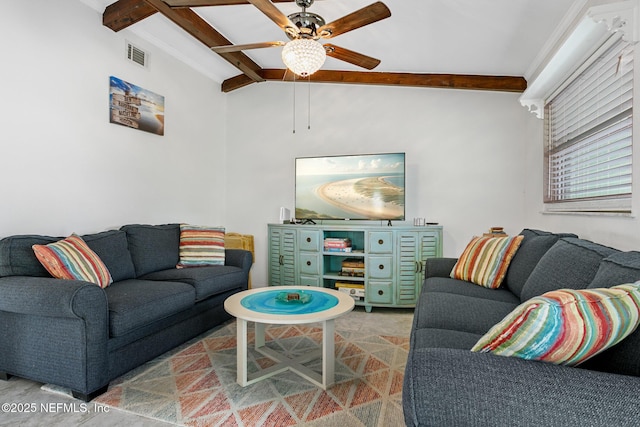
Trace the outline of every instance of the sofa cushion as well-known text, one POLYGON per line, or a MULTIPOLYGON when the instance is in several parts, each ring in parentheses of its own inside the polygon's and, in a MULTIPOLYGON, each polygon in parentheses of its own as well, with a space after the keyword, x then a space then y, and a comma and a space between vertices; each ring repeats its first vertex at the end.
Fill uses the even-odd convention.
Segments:
POLYGON ((104 263, 111 274, 113 281, 117 281, 134 278, 135 276, 135 271, 129 250, 125 231, 112 230, 93 234, 83 235, 82 238, 87 244, 100 258, 104 263))
POLYGON ((413 331, 413 347, 417 349, 420 348, 453 348, 470 350, 483 335, 453 330, 432 328, 418 328, 413 331))
POLYGON ((450 274, 453 279, 466 280, 481 286, 493 289, 497 288, 501 285, 509 265, 524 236, 519 235, 511 237, 474 237, 466 247, 450 274))
POLYGON ((414 322, 416 328, 432 328, 453 330, 483 335, 497 323, 513 310, 518 304, 459 295, 439 292, 428 292, 421 295, 418 309, 415 314, 416 318, 414 322))
POLYGON ((200 301, 209 297, 215 295, 234 289, 243 289, 246 287, 247 279, 245 272, 239 267, 229 266, 211 266, 205 267, 179 269, 170 269, 147 274, 140 278, 147 280, 170 281, 186 283, 193 287, 196 293, 196 300, 200 301))
MULTIPOLYGON (((626 375, 640 376, 640 357, 638 357, 638 349, 640 349, 640 327, 620 343, 593 357, 580 366, 585 368, 626 375)), ((616 253, 602 260, 597 273, 588 288, 608 287, 624 283, 631 283, 640 280, 640 252, 631 251, 616 253)))
POLYGON ((512 356, 532 360, 536 360, 571 366, 577 365, 623 340, 636 329, 640 320, 640 282, 607 288, 575 290, 567 289, 552 291, 531 299, 519 306, 494 327, 473 346, 472 352, 488 352, 503 356, 512 356))
POLYGON ((37 244, 33 245, 33 250, 37 258, 45 268, 54 278, 70 280, 80 280, 96 284, 104 289, 112 283, 112 278, 109 271, 100 258, 95 252, 91 250, 81 237, 74 234, 62 240, 44 245, 37 244))
POLYGON ((109 335, 115 337, 124 335, 134 330, 187 309, 195 304, 195 291, 193 287, 187 284, 178 282, 164 282, 130 279, 114 283, 105 290, 108 299, 109 315, 109 335))
POLYGON ((628 252, 623 252, 615 253, 603 259, 600 264, 595 276, 587 288, 593 288, 610 287, 621 284, 628 283, 632 283, 640 280, 640 252, 632 251, 628 252))
POLYGON ((546 235, 537 235, 525 236, 518 250, 512 260, 505 278, 505 286, 519 298, 520 298, 524 285, 534 269, 544 254, 558 241, 559 237, 552 234, 546 235))
POLYGON ((179 224, 149 225, 132 224, 121 227, 121 230, 126 232, 128 244, 137 277, 153 272, 173 268, 176 266, 179 260, 179 247, 180 233, 179 224))
POLYGON ((522 290, 521 301, 525 301, 535 296, 541 295, 550 291, 564 288, 575 289, 585 289, 593 279, 599 267, 600 261, 604 258, 619 251, 615 249, 585 240, 576 238, 565 237, 557 241, 542 257, 527 280, 522 290))
POLYGON ((581 368, 589 369, 625 375, 640 376, 640 357, 638 357, 638 352, 640 348, 640 327, 621 342, 597 355, 580 365, 581 368))
POLYGON ((189 267, 197 267, 211 265, 225 265, 225 228, 221 227, 209 227, 180 224, 179 259, 178 268, 189 267))
POLYGON ((431 292, 440 292, 487 299, 518 304, 520 303, 520 299, 507 289, 502 288, 496 289, 491 289, 475 285, 469 282, 450 278, 438 277, 430 277, 423 282, 422 291, 425 295, 431 292))
POLYGON ((50 277, 50 274, 38 260, 33 251, 32 246, 36 244, 44 245, 55 242, 63 238, 37 235, 16 235, 0 239, 0 277, 7 276, 22 276, 45 277, 50 277))
POLYGON ((578 236, 573 233, 558 233, 550 232, 542 230, 525 228, 520 234, 525 236, 525 240, 528 237, 543 236, 547 236, 552 235, 558 237, 558 238, 569 237, 577 238, 578 236))

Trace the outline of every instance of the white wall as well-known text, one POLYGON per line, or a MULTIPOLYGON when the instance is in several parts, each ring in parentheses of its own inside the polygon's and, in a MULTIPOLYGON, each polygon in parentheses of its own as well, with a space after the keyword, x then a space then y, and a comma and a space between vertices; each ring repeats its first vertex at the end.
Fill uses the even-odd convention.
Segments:
POLYGON ((0 22, 2 100, 0 107, 0 236, 21 233, 35 233, 59 235, 100 231, 133 222, 156 223, 179 221, 210 224, 222 223, 224 207, 218 200, 224 197, 225 151, 225 100, 219 85, 125 31, 115 33, 102 25, 101 14, 76 0, 40 1, 4 0, 0 22), (165 136, 160 136, 109 123, 109 75, 117 77, 165 96, 165 136), (125 60, 125 38, 150 51, 150 67, 146 69, 125 60))
POLYGON ((294 195, 294 157, 308 156, 405 151, 407 164, 407 217, 410 224, 414 216, 444 225, 444 255, 457 257, 471 237, 482 233, 492 226, 504 226, 509 233, 519 233, 525 222, 524 173, 526 130, 536 119, 518 104, 518 94, 458 90, 315 84, 311 85, 311 130, 307 130, 308 84, 296 83, 296 134, 292 133, 293 123, 293 89, 291 83, 258 83, 228 94, 227 148, 228 162, 227 180, 233 191, 228 192, 226 224, 229 228, 254 235, 256 240, 256 260, 253 283, 259 285, 267 282, 267 223, 278 221, 279 206, 289 207, 293 213, 294 195))

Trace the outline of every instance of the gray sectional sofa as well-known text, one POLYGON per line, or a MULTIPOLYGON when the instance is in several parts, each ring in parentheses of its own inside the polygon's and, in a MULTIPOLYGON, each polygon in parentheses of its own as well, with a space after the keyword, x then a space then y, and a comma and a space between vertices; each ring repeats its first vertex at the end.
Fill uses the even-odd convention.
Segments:
POLYGON ((0 240, 0 378, 6 380, 13 375, 45 383, 50 383, 71 389, 75 397, 87 401, 104 392, 111 380, 230 318, 222 306, 228 296, 247 288, 248 276, 253 260, 250 251, 235 249, 225 251, 225 265, 178 269, 180 232, 179 224, 151 225, 131 224, 116 230, 81 236, 107 267, 114 282, 104 289, 89 282, 53 279, 35 257, 31 245, 52 243, 62 238, 31 235, 16 235, 0 240))
POLYGON ((537 230, 526 229, 521 232, 524 238, 510 265, 503 283, 499 289, 489 289, 448 277, 456 261, 450 257, 427 260, 426 275, 414 316, 402 395, 405 423, 409 426, 640 426, 638 399, 640 389, 640 329, 618 344, 575 367, 469 351, 484 334, 522 302, 551 290, 566 288, 576 289, 608 287, 640 280, 640 252, 624 252, 566 234, 554 234, 537 230))

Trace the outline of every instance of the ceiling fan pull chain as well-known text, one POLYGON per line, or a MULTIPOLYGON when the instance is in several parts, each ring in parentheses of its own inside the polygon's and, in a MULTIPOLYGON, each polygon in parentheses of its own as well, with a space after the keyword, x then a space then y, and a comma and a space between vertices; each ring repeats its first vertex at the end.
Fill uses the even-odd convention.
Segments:
MULTIPOLYGON (((295 100, 296 96, 295 91, 295 78, 296 76, 294 72, 293 77, 293 132, 295 135, 295 100)), ((282 81, 286 81, 287 75, 290 69, 286 68, 283 77, 282 81)))
POLYGON ((293 132, 295 135, 296 117, 296 75, 297 74, 293 73, 293 132))
POLYGON ((311 87, 310 74, 308 77, 308 130, 310 130, 310 125, 311 107, 311 87))

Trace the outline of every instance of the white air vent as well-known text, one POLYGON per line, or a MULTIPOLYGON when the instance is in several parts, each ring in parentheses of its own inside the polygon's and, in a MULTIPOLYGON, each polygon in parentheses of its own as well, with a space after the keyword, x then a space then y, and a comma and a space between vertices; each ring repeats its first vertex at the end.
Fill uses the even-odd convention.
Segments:
POLYGON ((127 59, 146 68, 148 60, 148 53, 128 42, 127 43, 127 59))

